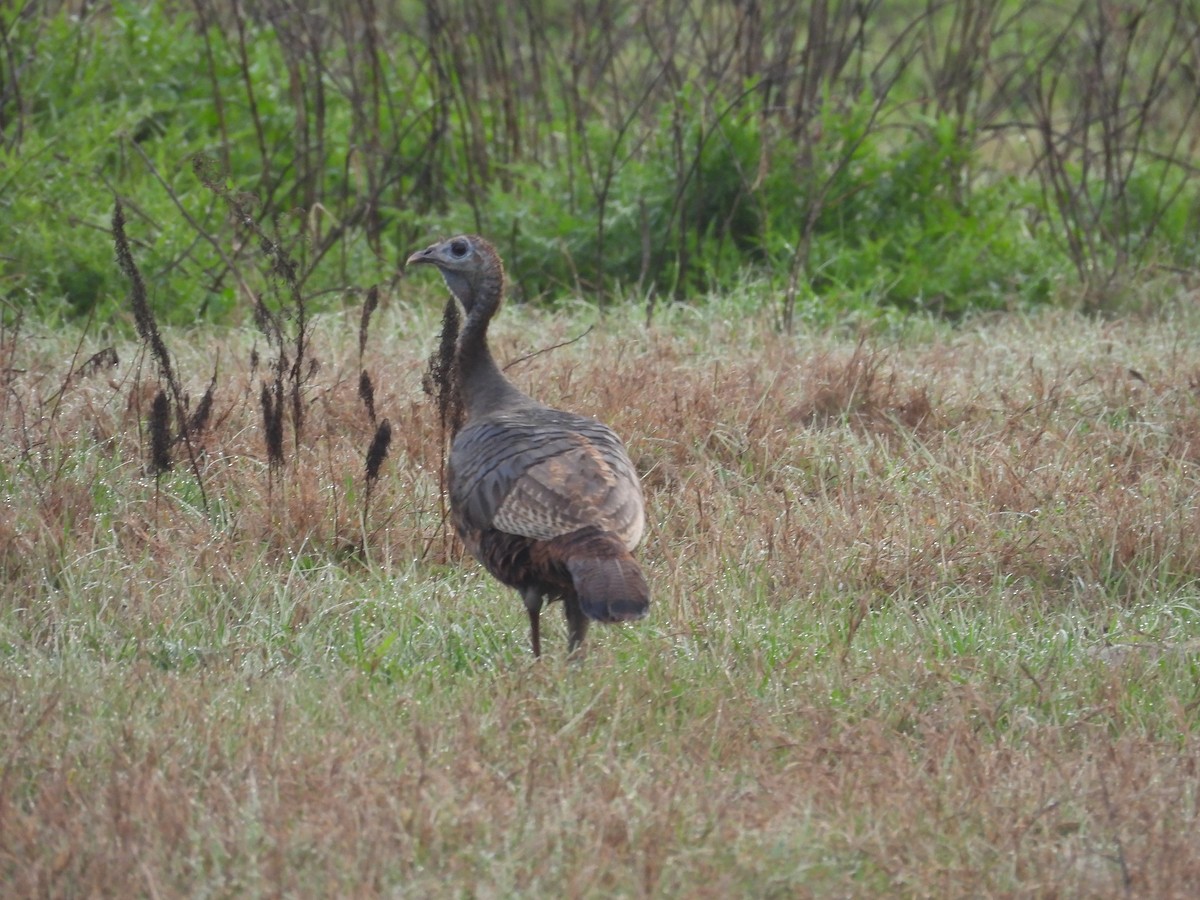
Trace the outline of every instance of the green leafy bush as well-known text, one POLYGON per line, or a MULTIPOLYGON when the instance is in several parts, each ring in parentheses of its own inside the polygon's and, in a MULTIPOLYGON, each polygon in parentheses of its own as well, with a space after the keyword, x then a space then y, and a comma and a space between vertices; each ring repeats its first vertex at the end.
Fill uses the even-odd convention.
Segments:
POLYGON ((106 225, 118 197, 130 212, 129 230, 155 307, 164 322, 224 321, 250 315, 255 296, 271 289, 271 253, 262 253, 260 232, 282 247, 299 266, 299 287, 317 308, 393 278, 408 250, 437 234, 480 229, 501 244, 519 296, 542 299, 577 293, 600 298, 633 291, 677 300, 761 283, 763 301, 943 313, 1047 301, 1064 278, 1089 288, 1147 263, 1194 264, 1195 184, 1186 145, 1198 106, 1185 104, 1183 6, 1168 4, 1173 18, 1139 21, 1141 42, 1125 31, 1107 36, 1090 5, 1069 13, 1040 2, 1013 9, 831 7, 824 23, 792 0, 775 0, 765 12, 797 29, 740 31, 738 10, 679 0, 645 8, 636 23, 604 3, 542 10, 505 2, 485 8, 299 7, 283 2, 256 10, 199 0, 185 11, 122 1, 72 17, 62 10, 0 11, 10 53, 0 60, 0 212, 7 226, 0 258, 0 288, 9 312, 31 308, 49 322, 88 316, 119 324, 127 314, 106 225), (985 140, 1027 149, 984 157, 985 140))

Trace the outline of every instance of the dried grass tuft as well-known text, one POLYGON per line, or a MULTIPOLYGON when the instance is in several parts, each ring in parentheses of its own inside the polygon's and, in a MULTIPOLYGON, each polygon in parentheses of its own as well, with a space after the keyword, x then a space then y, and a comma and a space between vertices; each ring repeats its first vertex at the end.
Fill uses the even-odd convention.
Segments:
POLYGON ((130 284, 130 300, 138 333, 151 352, 165 380, 173 386, 176 382, 170 356, 161 335, 154 315, 149 305, 144 281, 133 257, 125 230, 124 208, 118 200, 113 207, 112 228, 118 265, 130 284))
POLYGON ((379 290, 378 285, 374 285, 368 290, 363 304, 360 321, 358 347, 359 362, 360 366, 365 352, 371 318, 378 306, 379 300, 379 290))
POLYGON ((262 431, 266 447, 268 461, 272 469, 280 469, 284 463, 284 454, 283 401, 278 381, 273 392, 272 387, 265 383, 262 384, 260 394, 260 404, 262 416, 262 431))
POLYGON ((160 390, 156 393, 151 407, 148 426, 150 438, 150 469, 153 475, 160 475, 170 470, 172 465, 171 452, 170 402, 165 391, 160 390))
POLYGON ((460 325, 460 315, 457 301, 452 297, 447 300, 443 311, 442 326, 437 350, 429 358, 426 373, 423 379, 423 389, 427 395, 434 397, 440 420, 449 442, 461 427, 463 414, 462 402, 458 392, 454 373, 456 348, 460 325))
POLYGON ((213 374, 205 391, 196 407, 189 418, 186 427, 186 433, 191 437, 199 436, 208 425, 212 412, 215 391, 217 383, 217 370, 215 366, 213 374))
POLYGON ((368 372, 364 369, 359 376, 358 389, 358 395, 362 402, 367 412, 369 421, 374 425, 376 422, 376 412, 374 396, 374 388, 372 380, 368 372))
POLYGON ((388 420, 384 419, 379 424, 376 430, 366 456, 366 477, 368 482, 375 482, 378 478, 381 465, 387 456, 391 442, 391 426, 388 420))

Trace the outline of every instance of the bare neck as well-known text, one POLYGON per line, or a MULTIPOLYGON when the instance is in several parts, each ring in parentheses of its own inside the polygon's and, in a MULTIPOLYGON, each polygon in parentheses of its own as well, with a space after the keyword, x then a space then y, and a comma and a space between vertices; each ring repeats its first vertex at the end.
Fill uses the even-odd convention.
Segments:
POLYGON ((458 342, 456 357, 462 399, 468 420, 502 409, 532 403, 531 399, 510 382, 496 364, 487 341, 487 330, 491 320, 500 304, 502 289, 502 279, 488 280, 474 287, 473 296, 460 299, 469 312, 458 342))

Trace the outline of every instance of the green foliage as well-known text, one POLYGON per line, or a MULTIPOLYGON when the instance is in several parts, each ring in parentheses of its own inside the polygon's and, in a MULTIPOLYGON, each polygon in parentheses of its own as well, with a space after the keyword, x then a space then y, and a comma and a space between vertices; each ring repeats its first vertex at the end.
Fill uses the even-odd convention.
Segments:
MULTIPOLYGON (((1180 105, 1185 39, 1146 19, 1154 41, 1112 45, 1104 52, 1125 54, 1117 75, 1087 67, 1092 14, 1082 6, 1074 17, 1040 3, 1006 19, 999 9, 834 10, 825 26, 831 56, 813 58, 806 31, 761 34, 749 45, 731 12, 680 1, 647 11, 646 34, 637 38, 608 7, 444 9, 431 16, 401 4, 384 4, 372 18, 339 7, 251 17, 244 9, 199 3, 184 10, 123 1, 73 17, 64 10, 0 16, 17 68, 0 73, 0 214, 8 226, 0 263, 0 297, 50 323, 83 317, 119 324, 128 317, 106 225, 118 196, 131 211, 130 232, 158 317, 167 324, 245 319, 272 276, 258 239, 191 169, 197 155, 299 264, 302 292, 319 306, 392 278, 407 251, 436 233, 481 229, 502 245, 519 296, 550 298, 576 292, 602 297, 632 289, 678 300, 753 284, 836 312, 921 311, 956 317, 970 310, 1045 302, 1062 278, 1087 286, 1149 262, 1194 265, 1196 188, 1183 152, 1196 107, 1180 105), (692 23, 668 45, 647 45, 659 18, 692 23), (1030 158, 984 156, 983 140, 1030 147, 1030 158), (1103 100, 1109 93, 1124 100, 1115 114, 1103 100), (925 52, 930 36, 941 42, 942 56, 925 52)), ((778 0, 763 15, 804 22, 805 10, 778 0)))
MULTIPOLYGON (((103 224, 111 214, 113 192, 125 184, 145 186, 144 169, 132 160, 134 143, 169 173, 180 165, 172 149, 186 145, 190 111, 204 106, 203 86, 195 83, 192 59, 164 51, 190 41, 187 24, 171 24, 166 16, 120 5, 104 28, 91 28, 61 15, 46 22, 39 48, 22 80, 23 96, 28 108, 21 144, 6 150, 0 162, 9 175, 0 188, 0 210, 8 223, 3 280, 6 296, 30 300, 47 319, 96 314, 106 319, 120 309, 121 282, 103 224)), ((170 213, 164 197, 148 192, 139 198, 143 219, 160 220, 170 213)), ((17 39, 38 26, 36 20, 23 19, 13 24, 17 39)), ((166 260, 154 235, 148 250, 158 269, 166 260)), ((182 281, 179 286, 192 293, 195 287, 182 281)), ((178 225, 172 225, 169 234, 180 234, 178 225)), ((156 280, 152 290, 166 287, 156 280)))
MULTIPOLYGON (((0 265, 0 284, 10 303, 32 308, 48 322, 93 315, 103 322, 125 317, 125 285, 112 261, 112 243, 105 229, 116 196, 134 198, 131 231, 158 317, 165 322, 224 321, 250 310, 228 265, 248 269, 252 287, 263 287, 253 272, 266 267, 253 257, 253 243, 240 255, 232 248, 246 238, 231 228, 231 213, 192 173, 192 160, 197 154, 214 160, 235 190, 250 190, 268 226, 302 263, 314 264, 307 288, 317 295, 346 285, 349 275, 380 279, 387 271, 359 229, 347 234, 336 262, 315 266, 313 251, 332 225, 319 209, 301 210, 287 194, 295 185, 269 185, 283 196, 270 209, 263 208, 265 182, 293 166, 297 111, 284 87, 288 75, 277 47, 266 41, 248 41, 249 69, 255 81, 255 116, 231 95, 241 76, 230 46, 215 56, 213 78, 227 95, 219 119, 212 86, 197 69, 205 54, 204 36, 187 17, 167 14, 161 7, 121 3, 100 20, 80 21, 61 15, 49 20, 22 86, 28 107, 20 143, 0 151, 0 170, 11 173, 0 184, 0 212, 11 225, 0 265), (261 128, 268 157, 260 156, 255 129, 261 128)), ((344 150, 327 157, 325 187, 333 195, 346 193, 354 173, 344 150)), ((331 111, 330 128, 348 129, 351 112, 344 104, 331 111)))
POLYGON ((695 164, 680 179, 668 160, 669 147, 655 148, 646 162, 629 162, 616 173, 605 205, 603 233, 596 228, 601 209, 593 196, 572 208, 565 176, 557 172, 523 172, 512 180, 522 188, 496 192, 487 206, 484 228, 502 237, 515 281, 528 296, 604 286, 588 279, 599 273, 610 283, 650 287, 663 294, 731 290, 748 270, 777 283, 814 206, 812 289, 816 295, 834 297, 836 303, 870 303, 957 316, 972 308, 998 308, 1018 301, 1046 301, 1050 274, 1070 264, 1044 247, 1031 224, 1028 193, 1013 176, 972 184, 971 152, 948 117, 906 130, 899 141, 868 129, 869 105, 865 100, 850 112, 829 110, 822 124, 826 137, 810 172, 798 171, 798 149, 785 139, 764 133, 762 121, 753 115, 732 116, 707 131, 694 125, 684 143, 695 148, 695 164), (757 170, 764 147, 772 146, 769 171, 760 179, 757 170))
POLYGON ((1195 267, 1200 260, 1200 246, 1195 239, 1200 211, 1200 186, 1178 167, 1159 161, 1149 161, 1131 172, 1119 205, 1115 205, 1109 212, 1110 226, 1120 243, 1149 258, 1160 252, 1168 264, 1183 267, 1195 267))
MULTIPOLYGON (((970 154, 952 120, 942 117, 907 131, 891 147, 876 133, 847 133, 836 146, 854 146, 851 162, 830 180, 828 201, 816 221, 813 240, 813 289, 815 293, 863 292, 877 301, 903 309, 958 316, 970 309, 1002 308, 1016 301, 1045 301, 1048 277, 1067 266, 1067 261, 1046 251, 1032 225, 1019 182, 1008 176, 987 182, 973 179, 970 154)), ((838 129, 838 121, 825 121, 826 128, 838 129)))

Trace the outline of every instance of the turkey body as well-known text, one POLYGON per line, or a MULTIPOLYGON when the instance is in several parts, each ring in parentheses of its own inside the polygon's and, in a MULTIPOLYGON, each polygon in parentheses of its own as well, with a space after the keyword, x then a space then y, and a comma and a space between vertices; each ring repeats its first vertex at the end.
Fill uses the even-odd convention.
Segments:
POLYGON ((529 616, 533 653, 540 656, 540 612, 545 602, 562 601, 567 622, 569 652, 581 647, 591 621, 614 623, 643 617, 649 609, 649 587, 632 553, 644 531, 644 505, 640 481, 620 439, 610 428, 592 418, 547 407, 515 388, 495 365, 486 342, 486 326, 500 304, 504 270, 493 248, 478 236, 460 236, 412 255, 408 262, 436 264, 468 315, 456 349, 454 374, 467 418, 451 445, 448 478, 452 523, 467 549, 496 579, 520 592, 529 616))

